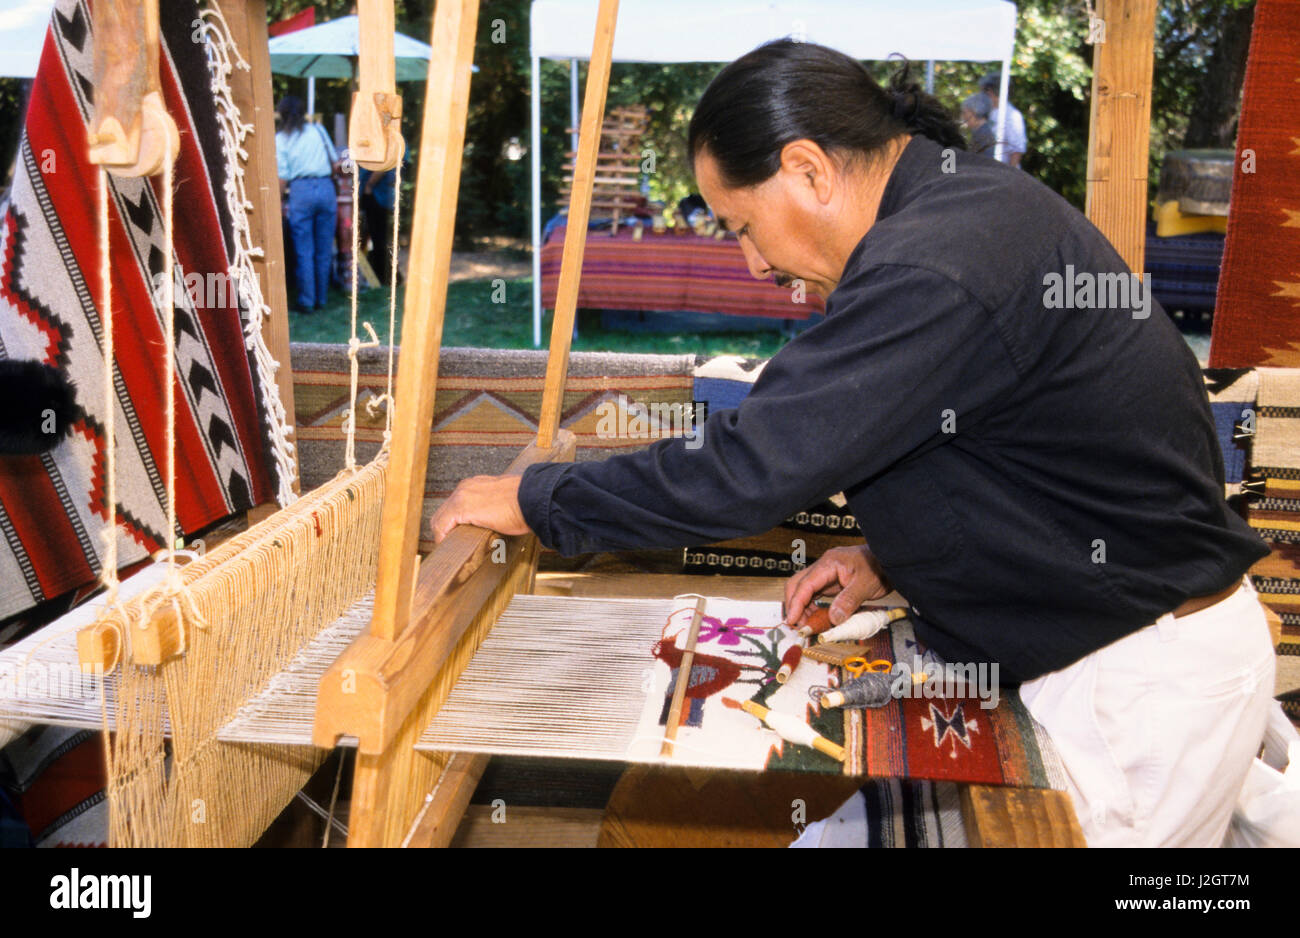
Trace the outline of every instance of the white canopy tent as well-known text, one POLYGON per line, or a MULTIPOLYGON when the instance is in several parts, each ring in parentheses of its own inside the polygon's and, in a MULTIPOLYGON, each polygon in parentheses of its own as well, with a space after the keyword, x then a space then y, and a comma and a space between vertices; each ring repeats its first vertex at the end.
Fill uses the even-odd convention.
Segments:
MULTIPOLYGON (((1016 23, 1016 6, 1005 0, 787 0, 621 0, 612 58, 617 62, 730 62, 771 39, 790 37, 833 47, 859 60, 884 60, 897 53, 915 61, 984 61, 1001 63, 1000 100, 1006 102, 1016 23)), ((589 59, 596 20, 598 0, 534 0, 531 12, 531 119, 533 284, 534 345, 541 345, 540 65, 541 59, 589 59)), ((998 133, 999 141, 1006 135, 1004 126, 998 133)), ((1000 117, 1005 121, 1006 108, 1000 108, 1000 117)), ((576 109, 576 80, 572 98, 576 109)))
POLYGON ((33 78, 42 53, 53 8, 53 0, 9 0, 0 4, 0 77, 33 78))

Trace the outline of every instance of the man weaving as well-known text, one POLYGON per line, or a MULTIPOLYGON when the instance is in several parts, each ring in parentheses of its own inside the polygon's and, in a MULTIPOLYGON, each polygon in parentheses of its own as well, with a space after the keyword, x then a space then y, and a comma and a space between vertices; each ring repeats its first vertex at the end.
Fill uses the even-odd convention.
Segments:
POLYGON ((993 160, 963 152, 960 129, 938 103, 900 73, 886 91, 856 61, 825 47, 783 40, 759 48, 724 69, 705 92, 691 121, 689 145, 700 190, 721 222, 736 233, 754 277, 802 283, 827 299, 827 317, 776 353, 738 409, 711 414, 698 449, 672 439, 597 463, 538 465, 518 477, 478 477, 464 481, 432 520, 439 541, 457 523, 474 523, 508 535, 531 531, 560 553, 701 544, 764 532, 816 501, 843 491, 866 539, 862 547, 831 551, 786 584, 787 621, 796 622, 817 593, 836 593, 832 622, 893 587, 910 601, 917 636, 949 662, 997 663, 1062 755, 1083 833, 1091 845, 1219 845, 1263 729, 1272 688, 1273 656, 1263 612, 1243 574, 1267 549, 1224 502, 1221 459, 1198 363, 1166 315, 1136 283, 1119 304, 1092 288, 1062 304, 1058 285, 1131 279, 1115 249, 1080 213, 1035 180, 993 160))

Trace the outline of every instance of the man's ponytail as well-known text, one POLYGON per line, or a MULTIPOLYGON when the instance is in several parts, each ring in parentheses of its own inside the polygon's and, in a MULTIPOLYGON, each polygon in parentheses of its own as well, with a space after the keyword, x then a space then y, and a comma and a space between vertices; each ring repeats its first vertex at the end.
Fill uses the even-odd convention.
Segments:
POLYGON ((966 140, 957 122, 937 98, 925 92, 919 83, 911 78, 911 62, 904 60, 891 78, 888 89, 894 104, 893 116, 904 124, 908 130, 926 137, 943 146, 966 150, 966 140))

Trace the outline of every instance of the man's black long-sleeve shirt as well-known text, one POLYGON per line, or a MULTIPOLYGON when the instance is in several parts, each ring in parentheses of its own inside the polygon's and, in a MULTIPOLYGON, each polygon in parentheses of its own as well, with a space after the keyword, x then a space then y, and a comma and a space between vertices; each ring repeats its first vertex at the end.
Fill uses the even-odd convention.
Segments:
POLYGON ((1020 171, 914 137, 901 156, 884 191, 876 222, 852 252, 822 321, 793 340, 771 359, 739 408, 711 414, 696 450, 676 439, 596 463, 539 465, 525 471, 518 497, 526 520, 544 544, 567 554, 598 550, 696 545, 766 531, 808 505, 842 490, 884 572, 914 607, 916 634, 950 662, 998 662, 1003 680, 1023 681, 1062 667, 1150 623, 1190 597, 1212 594, 1234 583, 1267 548, 1224 501, 1222 461, 1198 363, 1169 319, 1152 299, 1145 319, 1133 307, 1077 309, 1088 296, 1049 289, 1069 276, 1068 291, 1085 275, 1129 273, 1107 240, 1077 210, 1020 171))

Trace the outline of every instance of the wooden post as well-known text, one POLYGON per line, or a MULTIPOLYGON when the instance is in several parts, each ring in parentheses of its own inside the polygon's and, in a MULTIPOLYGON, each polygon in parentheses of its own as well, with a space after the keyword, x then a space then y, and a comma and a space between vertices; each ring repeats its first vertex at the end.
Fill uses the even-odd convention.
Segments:
POLYGON ((386 171, 396 166, 404 151, 400 128, 402 98, 396 94, 394 46, 395 14, 393 0, 360 0, 357 10, 359 21, 359 73, 349 126, 349 152, 356 164, 377 172, 386 171))
POLYGON ((538 444, 542 447, 550 447, 559 425, 580 280, 608 85, 619 0, 600 0, 592 56, 589 64, 577 158, 572 184, 567 226, 561 266, 539 425, 538 444))
POLYGON ((410 619, 431 427, 465 133, 478 7, 477 0, 443 1, 435 11, 431 44, 435 52, 429 68, 410 254, 415 261, 408 272, 396 394, 397 408, 384 497, 372 635, 390 640, 403 633, 410 619))
POLYGON ((1150 120, 1156 0, 1097 0, 1097 14, 1104 24, 1104 41, 1095 45, 1088 160, 1086 215, 1107 237, 1134 273, 1143 274, 1146 224, 1150 120))
MULTIPOLYGON (((252 205, 248 215, 251 243, 263 247, 262 257, 252 259, 254 270, 271 313, 262 326, 267 347, 278 365, 275 380, 289 427, 295 426, 293 377, 290 362, 290 344, 281 205, 275 144, 274 104, 272 96, 265 0, 219 0, 218 5, 235 43, 250 65, 250 70, 234 69, 227 78, 233 101, 245 121, 255 125, 249 143, 245 177, 246 194, 252 205)), ((295 447, 293 490, 299 492, 298 455, 295 447)), ((249 524, 272 513, 253 508, 249 524)))
POLYGON ((161 172, 167 159, 175 159, 179 150, 179 135, 174 120, 168 115, 161 93, 159 62, 160 48, 158 0, 100 0, 93 11, 96 39, 94 50, 94 113, 88 139, 89 161, 120 177, 152 176, 161 172))

